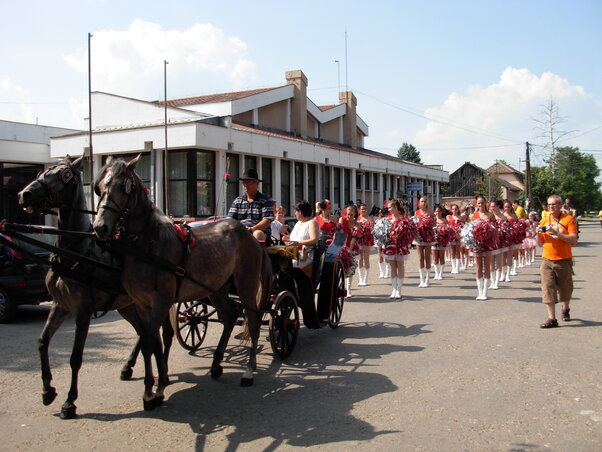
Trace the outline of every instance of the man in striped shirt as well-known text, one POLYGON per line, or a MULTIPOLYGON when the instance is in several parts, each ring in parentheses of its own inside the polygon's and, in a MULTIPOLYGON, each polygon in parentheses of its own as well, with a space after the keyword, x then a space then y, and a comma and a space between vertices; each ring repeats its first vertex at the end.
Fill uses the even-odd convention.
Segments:
POLYGON ((244 194, 236 198, 233 202, 228 213, 228 217, 238 220, 250 231, 257 240, 264 241, 271 222, 274 218, 273 207, 273 203, 272 198, 258 190, 260 180, 255 169, 246 169, 240 179, 243 183, 244 194))

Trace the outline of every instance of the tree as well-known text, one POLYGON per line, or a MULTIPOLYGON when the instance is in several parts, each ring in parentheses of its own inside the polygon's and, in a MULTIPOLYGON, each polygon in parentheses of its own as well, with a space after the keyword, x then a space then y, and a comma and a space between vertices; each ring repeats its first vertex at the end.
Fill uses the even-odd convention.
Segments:
POLYGON ((423 164, 420 157, 420 152, 412 145, 404 142, 397 152, 397 156, 399 159, 419 164, 423 164))
POLYGON ((555 168, 554 163, 558 142, 569 134, 575 131, 563 131, 559 129, 560 125, 567 120, 559 115, 559 107, 551 95, 548 102, 540 106, 539 117, 533 119, 536 123, 536 128, 539 132, 538 138, 542 138, 546 141, 541 147, 549 152, 548 162, 551 166, 553 175, 555 175, 555 168))
POLYGON ((476 190, 475 195, 480 195, 484 196, 488 199, 498 200, 503 198, 503 194, 502 184, 499 179, 492 174, 488 173, 480 177, 475 181, 476 185, 476 190))
POLYGON ((577 147, 560 147, 555 149, 555 156, 548 167, 532 167, 532 192, 534 203, 533 208, 538 209, 543 202, 552 194, 557 194, 563 198, 570 198, 576 209, 581 212, 598 208, 602 200, 602 194, 600 190, 600 183, 595 180, 601 174, 594 156, 581 153, 577 147))

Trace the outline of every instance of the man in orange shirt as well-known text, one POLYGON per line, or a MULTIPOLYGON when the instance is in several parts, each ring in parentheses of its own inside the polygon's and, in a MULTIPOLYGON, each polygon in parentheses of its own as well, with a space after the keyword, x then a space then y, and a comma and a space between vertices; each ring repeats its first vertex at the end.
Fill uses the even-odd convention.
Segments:
POLYGON ((570 321, 570 312, 569 305, 573 289, 572 270, 572 246, 578 242, 577 224, 572 216, 561 212, 562 201, 559 195, 553 195, 548 198, 549 217, 541 220, 537 236, 537 244, 543 247, 540 270, 543 302, 546 306, 548 314, 548 320, 539 327, 544 328, 553 328, 558 326, 555 311, 555 303, 562 302, 562 321, 570 321))

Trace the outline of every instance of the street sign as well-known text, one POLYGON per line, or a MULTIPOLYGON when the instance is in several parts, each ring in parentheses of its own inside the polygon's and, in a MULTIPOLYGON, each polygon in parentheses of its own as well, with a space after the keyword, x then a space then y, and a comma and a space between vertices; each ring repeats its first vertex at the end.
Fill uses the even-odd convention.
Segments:
POLYGON ((406 187, 406 191, 423 191, 423 182, 407 182, 406 187))

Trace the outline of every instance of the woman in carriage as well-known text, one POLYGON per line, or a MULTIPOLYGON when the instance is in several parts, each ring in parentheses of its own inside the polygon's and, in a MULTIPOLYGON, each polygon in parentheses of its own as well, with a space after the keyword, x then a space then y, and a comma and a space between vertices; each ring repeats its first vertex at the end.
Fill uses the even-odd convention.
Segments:
POLYGON ((316 220, 313 218, 311 205, 306 200, 300 200, 294 206, 297 222, 289 236, 283 236, 283 240, 295 242, 301 248, 298 259, 292 261, 293 265, 302 269, 308 276, 312 277, 312 269, 314 246, 319 241, 319 226, 316 220))

